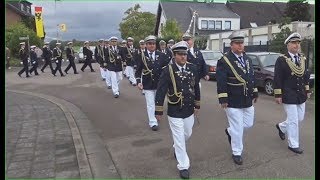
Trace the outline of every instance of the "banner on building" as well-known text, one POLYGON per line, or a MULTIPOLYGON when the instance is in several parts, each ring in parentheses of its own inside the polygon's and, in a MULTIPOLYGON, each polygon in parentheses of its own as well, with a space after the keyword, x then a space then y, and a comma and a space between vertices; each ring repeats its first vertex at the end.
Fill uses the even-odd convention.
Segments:
POLYGON ((66 32, 66 24, 60 24, 60 30, 64 32, 66 32))
POLYGON ((43 38, 44 36, 44 28, 43 24, 42 11, 42 7, 35 7, 35 20, 37 35, 38 37, 43 38))

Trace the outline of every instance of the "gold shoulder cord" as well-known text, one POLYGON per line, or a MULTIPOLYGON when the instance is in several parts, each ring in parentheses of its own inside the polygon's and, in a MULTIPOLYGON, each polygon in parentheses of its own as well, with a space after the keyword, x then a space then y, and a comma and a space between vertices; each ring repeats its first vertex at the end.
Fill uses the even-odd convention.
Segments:
POLYGON ((183 99, 182 92, 177 92, 176 82, 175 79, 173 71, 171 64, 169 64, 169 67, 170 77, 173 85, 174 93, 170 95, 168 91, 167 96, 168 96, 168 102, 171 104, 176 104, 180 102, 181 102, 181 106, 180 104, 181 108, 182 106, 183 99), (175 102, 170 101, 170 98, 169 97, 173 97, 174 95, 179 99, 175 102))
POLYGON ((226 84, 238 86, 243 86, 244 90, 244 94, 246 94, 246 81, 239 75, 230 62, 226 56, 223 56, 223 57, 225 61, 231 69, 231 70, 235 76, 235 78, 241 83, 236 84, 232 83, 228 83, 226 84))
POLYGON ((126 47, 128 52, 127 58, 130 59, 132 59, 133 56, 132 56, 131 52, 128 47, 126 47))
POLYGON ((111 51, 110 47, 109 49, 109 60, 111 63, 115 63, 115 59, 112 52, 111 51), (111 57, 111 58, 110 59, 110 57, 111 57))
POLYGON ((145 75, 151 74, 152 77, 153 75, 152 71, 148 68, 144 53, 142 51, 141 55, 143 64, 145 65, 146 69, 144 69, 142 70, 142 74, 145 75))
POLYGON ((291 70, 292 71, 291 75, 295 75, 299 77, 302 77, 304 75, 305 69, 305 60, 306 60, 304 56, 301 56, 301 67, 297 66, 291 59, 284 55, 280 55, 285 58, 286 62, 291 70))

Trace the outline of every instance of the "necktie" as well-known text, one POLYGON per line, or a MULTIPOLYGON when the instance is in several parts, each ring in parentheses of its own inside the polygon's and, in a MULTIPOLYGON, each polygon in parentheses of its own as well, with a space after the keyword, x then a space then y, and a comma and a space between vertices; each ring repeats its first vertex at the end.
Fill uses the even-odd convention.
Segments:
POLYGON ((114 52, 116 52, 116 47, 114 45, 113 48, 114 52))
POLYGON ((239 58, 240 62, 244 68, 245 64, 243 60, 242 57, 242 56, 237 57, 239 58))
POLYGON ((152 61, 153 59, 152 54, 154 53, 149 53, 150 56, 149 56, 152 61))
POLYGON ((181 72, 184 73, 184 68, 181 68, 181 72))
POLYGON ((295 63, 298 67, 299 65, 299 59, 297 55, 294 56, 295 60, 295 63))

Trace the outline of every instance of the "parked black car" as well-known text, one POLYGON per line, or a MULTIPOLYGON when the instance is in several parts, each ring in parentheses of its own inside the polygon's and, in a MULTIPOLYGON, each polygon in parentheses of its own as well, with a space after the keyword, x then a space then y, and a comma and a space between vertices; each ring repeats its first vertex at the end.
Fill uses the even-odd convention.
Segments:
MULTIPOLYGON (((257 86, 263 88, 267 95, 273 95, 273 86, 274 72, 274 68, 277 58, 281 55, 280 53, 270 52, 247 52, 248 57, 252 60, 253 67, 255 72, 255 77, 257 82, 257 86)), ((310 74, 310 80, 309 84, 310 88, 313 88, 314 82, 314 74, 310 74)))

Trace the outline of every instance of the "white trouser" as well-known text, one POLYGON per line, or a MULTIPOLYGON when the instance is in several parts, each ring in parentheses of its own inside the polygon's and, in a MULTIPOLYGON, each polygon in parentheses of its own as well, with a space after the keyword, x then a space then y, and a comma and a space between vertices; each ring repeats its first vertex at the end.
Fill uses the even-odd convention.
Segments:
POLYGON ((251 107, 245 108, 227 108, 225 109, 229 124, 229 126, 227 129, 231 137, 231 142, 232 154, 235 155, 241 155, 243 150, 243 131, 253 126, 254 120, 254 108, 252 105, 251 107))
POLYGON ((129 76, 129 81, 134 84, 136 84, 136 81, 134 72, 134 68, 132 66, 128 66, 126 67, 127 73, 128 78, 129 76))
POLYGON ((122 79, 122 71, 119 72, 109 71, 111 78, 111 82, 112 90, 114 95, 119 95, 119 84, 122 79))
POLYGON ((128 65, 123 72, 123 74, 127 76, 128 75, 128 71, 127 73, 128 69, 127 70, 128 65))
POLYGON ((279 124, 280 129, 282 132, 287 134, 288 138, 288 143, 289 147, 294 148, 298 148, 299 146, 299 122, 300 122, 304 119, 305 111, 305 103, 301 103, 303 104, 283 104, 283 106, 286 112, 287 117, 285 121, 280 123, 279 124))
POLYGON ((192 128, 194 124, 194 114, 192 114, 192 115, 186 118, 175 118, 168 116, 169 123, 173 138, 174 144, 174 148, 176 156, 178 163, 177 168, 180 170, 187 169, 190 167, 190 163, 188 155, 186 149, 186 143, 187 141, 190 137, 192 133, 192 128))
POLYGON ((111 77, 110 72, 111 71, 107 70, 105 72, 105 78, 106 84, 107 86, 111 86, 112 85, 111 82, 111 77))
POLYGON ((155 117, 155 98, 156 90, 144 90, 146 102, 147 108, 147 112, 149 120, 149 126, 151 127, 155 125, 159 126, 158 125, 158 123, 156 118, 155 117))
POLYGON ((106 72, 101 66, 100 69, 101 76, 104 80, 106 78, 105 75, 106 72))
POLYGON ((201 82, 199 80, 199 88, 201 91, 201 82))

